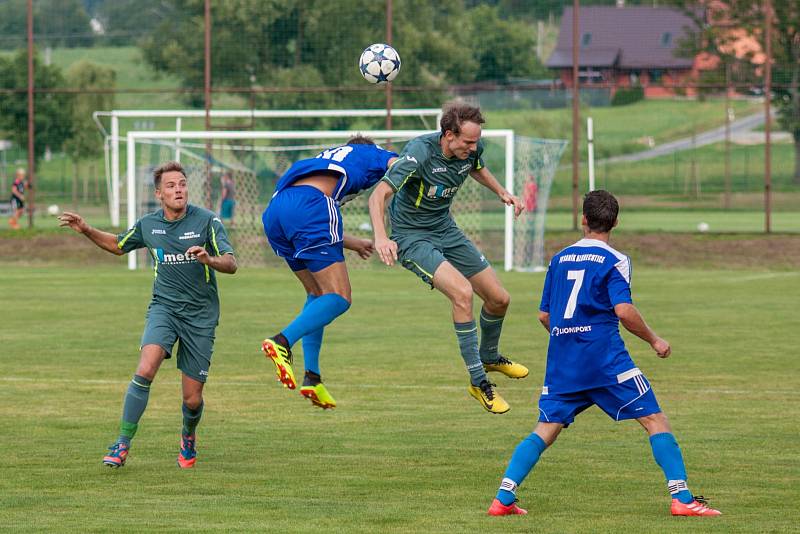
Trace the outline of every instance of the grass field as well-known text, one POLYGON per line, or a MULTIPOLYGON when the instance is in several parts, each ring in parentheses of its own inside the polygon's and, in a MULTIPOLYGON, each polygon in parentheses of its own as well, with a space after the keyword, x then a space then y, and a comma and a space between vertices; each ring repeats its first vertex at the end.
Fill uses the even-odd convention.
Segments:
POLYGON ((796 408, 800 381, 796 372, 798 272, 635 270, 635 300, 652 325, 673 344, 674 356, 662 362, 637 340, 626 338, 635 360, 652 381, 662 406, 669 415, 687 461, 690 487, 711 499, 726 514, 717 519, 674 519, 669 516, 665 483, 637 424, 614 424, 593 407, 545 455, 518 495, 531 516, 489 519, 485 514, 515 444, 530 432, 537 414, 536 403, 544 365, 547 336, 535 320, 542 275, 500 274, 513 297, 501 349, 531 367, 531 377, 518 383, 498 377, 499 390, 513 406, 503 417, 486 414, 464 391, 467 381, 452 331, 446 302, 400 269, 354 272, 354 307, 327 332, 322 361, 326 381, 340 405, 333 413, 314 410, 296 393, 282 389, 258 350, 259 340, 279 328, 301 306, 303 295, 287 271, 249 269, 221 279, 222 315, 206 398, 206 413, 198 434, 199 463, 193 471, 175 468, 180 422, 179 374, 168 360, 158 377, 127 466, 116 472, 100 466, 101 455, 115 436, 123 393, 133 371, 152 274, 89 266, 3 267, 0 289, 6 302, 0 377, 0 525, 12 531, 106 532, 143 530, 329 532, 791 532, 800 524, 796 408))

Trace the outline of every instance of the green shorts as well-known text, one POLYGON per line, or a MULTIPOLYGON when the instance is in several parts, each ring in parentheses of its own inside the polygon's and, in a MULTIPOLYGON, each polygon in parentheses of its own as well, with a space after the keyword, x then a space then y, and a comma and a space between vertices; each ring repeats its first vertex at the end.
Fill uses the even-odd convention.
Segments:
POLYGON ((199 328, 172 314, 168 309, 161 305, 151 303, 147 312, 145 326, 141 342, 141 346, 152 344, 161 346, 167 353, 166 359, 171 358, 173 346, 179 341, 177 353, 177 367, 186 375, 198 381, 203 382, 207 380, 212 355, 215 336, 215 328, 199 328))
POLYGON ((469 278, 489 267, 489 263, 484 256, 457 226, 453 224, 442 230, 418 231, 394 231, 391 238, 398 244, 398 258, 403 266, 413 272, 433 289, 433 276, 439 266, 445 261, 451 263, 460 273, 469 278))

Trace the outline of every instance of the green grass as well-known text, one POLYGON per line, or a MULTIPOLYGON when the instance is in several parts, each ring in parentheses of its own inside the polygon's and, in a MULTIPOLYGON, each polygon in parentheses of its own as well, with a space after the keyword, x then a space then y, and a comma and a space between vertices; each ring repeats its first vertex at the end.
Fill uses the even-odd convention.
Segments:
POLYGON ((673 344, 674 356, 662 362, 642 342, 626 338, 635 360, 651 380, 683 449, 693 490, 711 497, 725 515, 715 520, 677 520, 670 517, 664 479, 652 459, 645 435, 634 422, 615 424, 594 408, 583 414, 544 457, 518 494, 532 513, 527 517, 489 518, 484 515, 516 443, 530 432, 538 413, 535 402, 544 367, 547 336, 534 320, 542 275, 500 274, 513 299, 502 339, 503 351, 531 367, 531 378, 517 383, 498 377, 499 389, 513 407, 505 416, 489 416, 465 393, 466 374, 457 352, 446 301, 400 269, 352 273, 355 305, 327 331, 322 363, 327 383, 340 404, 335 412, 314 411, 297 393, 282 389, 258 350, 259 340, 287 322, 303 301, 302 290, 287 271, 243 270, 233 277, 221 276, 222 314, 199 439, 197 468, 184 472, 175 468, 180 422, 179 374, 170 360, 161 369, 127 467, 114 472, 99 465, 105 447, 113 440, 126 384, 133 372, 152 274, 126 271, 121 267, 4 267, 0 293, 7 296, 0 373, 0 522, 11 531, 105 532, 138 530, 336 532, 668 532, 789 532, 800 524, 796 424, 792 412, 798 401, 796 302, 797 273, 637 270, 635 300, 651 324, 673 344))
MULTIPOLYGON (((620 219, 619 232, 697 232, 698 223, 704 222, 709 225, 708 231, 712 233, 758 233, 764 230, 765 216, 763 211, 752 210, 688 209, 662 208, 639 208, 625 209, 624 204, 620 219)), ((773 211, 771 224, 773 232, 784 232, 795 233, 800 232, 800 211, 773 211)), ((468 221, 482 232, 502 231, 505 224, 505 216, 501 211, 480 213, 480 221, 476 224, 472 215, 460 222, 468 221)), ((572 213, 563 209, 554 209, 547 212, 546 232, 568 230, 572 228, 572 213)), ((104 206, 96 206, 80 210, 94 226, 111 230, 110 216, 104 206)), ((345 228, 349 233, 368 235, 359 226, 369 223, 369 214, 344 211, 345 228)), ((45 205, 36 220, 36 229, 48 232, 57 231, 58 225, 56 218, 45 214, 45 205)), ((0 235, 14 235, 11 230, 0 226, 0 235)), ((253 221, 255 231, 260 232, 260 221, 253 221)), ((126 223, 124 208, 121 215, 123 227, 126 223)), ((70 205, 60 205, 62 210, 71 210, 70 205)))
MULTIPOLYGON (((700 132, 722 126, 725 121, 725 109, 723 100, 710 99, 703 102, 687 100, 665 100, 656 99, 641 101, 627 106, 586 108, 581 109, 581 159, 586 158, 586 117, 593 117, 595 138, 595 157, 600 158, 641 151, 648 148, 645 142, 645 137, 652 137, 656 144, 691 136, 693 131, 700 132)), ((572 112, 570 108, 548 110, 486 111, 487 128, 512 128, 517 134, 537 137, 563 139, 572 139, 572 112)), ((738 118, 756 112, 760 109, 759 104, 749 101, 738 100, 730 102, 738 118)), ((561 162, 571 162, 571 149, 567 148, 561 162)))
MULTIPOLYGON (((740 232, 756 233, 764 231, 765 217, 764 212, 748 211, 695 210, 678 211, 662 210, 645 211, 631 210, 622 212, 620 216, 620 232, 697 232, 699 223, 704 222, 709 225, 708 232, 740 232)), ((800 232, 800 212, 773 212, 771 226, 773 232, 800 232)), ((548 231, 566 230, 572 228, 572 214, 564 211, 548 212, 546 227, 548 231)))
MULTIPOLYGON (((685 203, 692 203, 696 194, 719 193, 725 191, 725 150, 723 142, 698 148, 694 151, 688 150, 669 155, 635 162, 606 163, 598 161, 595 167, 595 187, 608 189, 616 194, 639 195, 665 195, 682 196, 685 203)), ((731 192, 764 191, 764 145, 741 146, 732 144, 730 155, 731 192)), ((774 191, 800 192, 800 186, 793 181, 794 169, 794 146, 789 144, 774 144, 772 148, 771 163, 771 174, 774 191)), ((554 178, 553 195, 558 196, 570 195, 572 180, 572 167, 563 161, 554 178)), ((586 162, 582 160, 580 172, 580 188, 588 190, 588 168, 586 162)))

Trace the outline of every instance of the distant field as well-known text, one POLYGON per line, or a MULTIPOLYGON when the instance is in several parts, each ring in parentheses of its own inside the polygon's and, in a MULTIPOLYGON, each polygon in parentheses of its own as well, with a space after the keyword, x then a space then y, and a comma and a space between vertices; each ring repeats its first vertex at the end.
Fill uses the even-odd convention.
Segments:
POLYGON ((259 341, 285 323, 304 301, 301 289, 286 270, 244 269, 232 277, 221 276, 222 314, 206 396, 206 412, 198 433, 199 462, 193 471, 179 471, 175 465, 180 425, 179 375, 172 360, 166 361, 156 381, 127 466, 114 472, 99 462, 116 434, 123 393, 133 372, 152 273, 127 273, 121 265, 105 267, 77 266, 3 268, 0 289, 9 305, 0 329, 3 341, 0 363, 0 522, 9 531, 94 532, 156 530, 406 533, 457 532, 792 532, 800 522, 797 502, 800 497, 796 422, 791 413, 800 400, 796 360, 796 272, 634 269, 635 300, 653 327, 673 344, 673 357, 659 361, 641 341, 625 336, 637 364, 650 378, 684 452, 692 490, 708 497, 725 515, 712 520, 669 517, 666 486, 641 429, 633 422, 614 424, 595 407, 579 417, 541 461, 518 493, 530 516, 489 519, 485 514, 516 444, 531 431, 538 414, 536 407, 544 367, 547 336, 534 319, 543 277, 539 274, 500 274, 513 299, 500 349, 531 368, 531 377, 519 382, 497 377, 498 389, 513 407, 505 416, 488 415, 466 394, 467 376, 458 354, 446 301, 401 269, 353 272, 354 306, 327 331, 321 362, 326 382, 341 405, 332 413, 313 409, 296 393, 281 388, 258 349, 259 341))
MULTIPOLYGON (((708 231, 714 233, 729 233, 734 232, 757 233, 764 231, 764 211, 745 211, 657 209, 649 210, 636 209, 625 211, 621 214, 619 231, 624 233, 631 232, 698 232, 697 224, 704 222, 709 225, 708 231)), ((800 209, 793 211, 775 211, 772 215, 772 231, 777 232, 800 233, 800 209)), ((548 212, 546 219, 546 231, 570 230, 572 226, 572 211, 557 210, 548 212)), ((484 231, 501 231, 504 227, 505 220, 503 213, 485 213, 480 216, 479 227, 484 231)), ((110 218, 106 209, 98 206, 86 211, 88 220, 94 225, 105 228, 110 228, 110 218)), ((345 211, 344 218, 347 231, 358 231, 360 226, 370 223, 367 214, 349 216, 345 211)), ((43 213, 36 220, 36 227, 44 230, 57 228, 56 218, 43 213)), ((0 235, 12 232, 0 226, 0 235)), ((125 220, 125 211, 123 206, 122 225, 127 224, 125 220)), ((64 210, 71 210, 69 204, 60 206, 64 210)))
MULTIPOLYGON (((648 148, 647 138, 651 136, 656 144, 691 136, 693 131, 700 132, 723 125, 725 121, 724 100, 712 99, 703 101, 677 100, 646 100, 625 106, 585 108, 581 110, 581 160, 586 160, 586 117, 592 117, 594 122, 595 142, 595 157, 599 159, 617 155, 641 151, 648 148)), ((527 110, 487 111, 487 128, 512 128, 518 134, 541 138, 572 139, 572 123, 571 108, 548 110, 527 110)), ((750 100, 735 100, 730 104, 738 117, 758 112, 764 106, 750 100)), ((564 152, 563 162, 571 162, 571 148, 564 152)))

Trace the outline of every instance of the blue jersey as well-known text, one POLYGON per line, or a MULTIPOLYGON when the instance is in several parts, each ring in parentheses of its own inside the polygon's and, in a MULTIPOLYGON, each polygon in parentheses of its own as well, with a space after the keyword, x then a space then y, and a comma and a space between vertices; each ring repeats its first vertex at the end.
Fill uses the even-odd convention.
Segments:
POLYGON ((614 311, 614 306, 621 303, 632 303, 630 286, 631 268, 630 259, 601 240, 583 239, 561 251, 552 258, 546 277, 540 306, 540 310, 550 314, 550 337, 544 386, 551 393, 574 392, 616 384, 620 381, 619 376, 635 367, 619 332, 619 320, 614 311))
POLYGON ((279 180, 276 186, 274 196, 300 179, 315 174, 333 174, 339 177, 332 198, 336 201, 341 201, 371 187, 385 175, 390 158, 397 157, 396 153, 385 150, 375 145, 361 144, 354 144, 335 147, 325 150, 315 157, 299 161, 293 164, 279 180))

